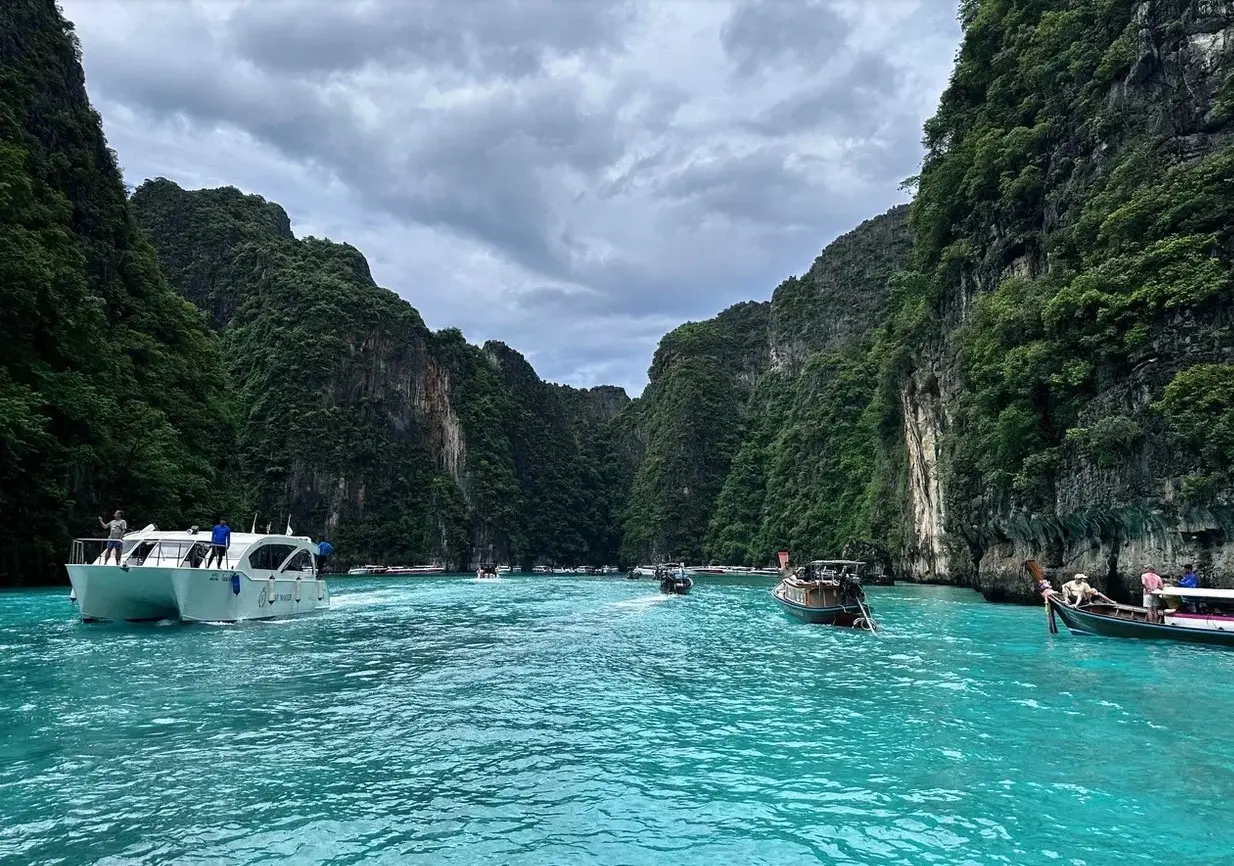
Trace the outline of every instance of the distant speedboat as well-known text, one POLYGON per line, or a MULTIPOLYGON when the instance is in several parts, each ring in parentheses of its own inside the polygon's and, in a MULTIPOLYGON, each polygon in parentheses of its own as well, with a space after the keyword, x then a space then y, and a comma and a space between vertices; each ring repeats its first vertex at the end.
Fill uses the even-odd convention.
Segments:
POLYGON ((394 566, 366 565, 349 569, 347 573, 353 576, 411 576, 444 574, 446 569, 441 566, 424 565, 414 566, 394 566))
POLYGON ((772 591, 773 597, 785 612, 803 622, 874 630, 875 624, 866 604, 858 572, 864 563, 847 560, 817 560, 784 577, 772 591))
POLYGON ((476 570, 476 577, 480 579, 498 579, 498 568, 489 564, 488 566, 482 566, 476 570))
POLYGON ((668 594, 687 595, 695 582, 683 569, 679 568, 675 570, 661 569, 659 585, 661 592, 668 594))
POLYGON ((161 532, 151 525, 122 539, 121 564, 104 564, 103 554, 89 560, 86 546, 100 543, 94 539, 75 540, 67 569, 82 621, 122 620, 139 621, 178 619, 185 621, 229 622, 306 614, 329 607, 329 589, 316 572, 315 546, 308 537, 233 532, 222 568, 202 568, 209 546, 209 533, 199 534, 194 530, 161 532))

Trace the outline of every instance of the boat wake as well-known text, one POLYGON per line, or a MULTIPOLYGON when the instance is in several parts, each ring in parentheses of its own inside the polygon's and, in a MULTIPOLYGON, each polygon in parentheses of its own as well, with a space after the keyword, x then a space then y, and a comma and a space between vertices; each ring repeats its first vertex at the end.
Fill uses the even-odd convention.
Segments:
POLYGON ((350 592, 340 595, 332 595, 330 602, 331 609, 359 607, 367 607, 382 606, 404 600, 406 596, 406 592, 390 589, 383 590, 350 592))
POLYGON ((663 603, 669 600, 671 596, 660 594, 652 596, 642 596, 611 603, 609 607, 618 609, 639 610, 647 609, 663 603))

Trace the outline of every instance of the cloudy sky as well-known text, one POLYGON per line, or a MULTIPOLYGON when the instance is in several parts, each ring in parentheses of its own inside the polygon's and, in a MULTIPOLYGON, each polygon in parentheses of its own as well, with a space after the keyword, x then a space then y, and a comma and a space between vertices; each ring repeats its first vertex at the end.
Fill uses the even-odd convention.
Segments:
POLYGON ((130 184, 161 175, 188 187, 233 185, 283 204, 297 233, 351 242, 366 253, 377 281, 408 299, 434 329, 458 325, 472 342, 499 338, 527 355, 544 378, 578 385, 614 383, 639 392, 659 336, 685 320, 706 318, 738 300, 765 299, 783 277, 804 271, 828 240, 905 198, 896 186, 920 166, 920 129, 946 83, 959 36, 952 0, 359 0, 61 0, 82 41, 89 91, 130 184))

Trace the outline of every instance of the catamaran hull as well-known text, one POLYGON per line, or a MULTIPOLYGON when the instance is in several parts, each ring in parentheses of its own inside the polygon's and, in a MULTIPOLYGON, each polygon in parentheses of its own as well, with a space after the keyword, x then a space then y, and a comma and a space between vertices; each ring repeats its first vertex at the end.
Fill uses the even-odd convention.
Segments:
POLYGON ((141 566, 124 569, 116 566, 69 565, 68 570, 82 621, 145 621, 175 619, 191 622, 231 622, 286 617, 310 613, 329 607, 329 590, 326 583, 312 577, 267 579, 251 578, 234 571, 141 566), (239 594, 233 590, 233 574, 238 578, 239 594))
POLYGON ((82 620, 87 621, 150 621, 179 618, 171 575, 175 568, 144 567, 124 569, 114 565, 69 565, 67 568, 82 620))
POLYGON ((247 577, 237 572, 239 593, 234 590, 232 572, 219 572, 203 579, 194 569, 179 569, 173 580, 180 619, 189 622, 231 622, 288 617, 307 614, 329 607, 329 592, 326 582, 312 577, 265 579, 247 577))
POLYGON ((1051 595, 1049 602, 1051 608, 1063 621, 1071 632, 1123 638, 1160 639, 1234 647, 1234 632, 1183 627, 1161 623, 1151 623, 1134 620, 1121 619, 1080 610, 1065 604, 1051 595))

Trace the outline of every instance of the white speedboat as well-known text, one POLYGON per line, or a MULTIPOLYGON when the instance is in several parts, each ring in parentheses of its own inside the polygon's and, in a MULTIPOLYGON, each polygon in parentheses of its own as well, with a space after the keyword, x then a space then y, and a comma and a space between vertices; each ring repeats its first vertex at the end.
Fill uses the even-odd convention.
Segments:
POLYGON ((101 546, 98 540, 76 540, 67 569, 82 621, 118 620, 139 621, 178 619, 185 621, 230 622, 306 614, 329 607, 329 590, 325 581, 317 576, 315 565, 315 547, 308 537, 234 532, 222 567, 202 568, 209 549, 210 534, 194 531, 160 531, 151 526, 123 538, 121 564, 104 564, 103 553, 89 560, 87 550, 101 546))

